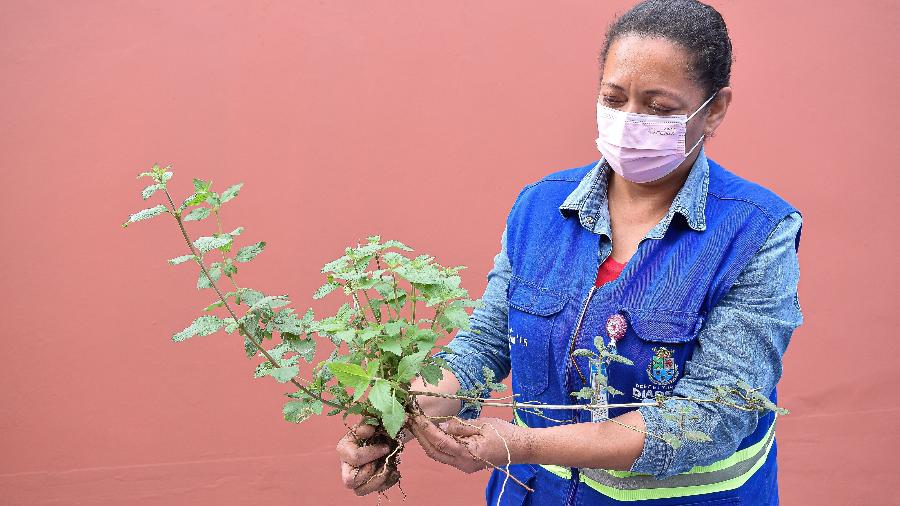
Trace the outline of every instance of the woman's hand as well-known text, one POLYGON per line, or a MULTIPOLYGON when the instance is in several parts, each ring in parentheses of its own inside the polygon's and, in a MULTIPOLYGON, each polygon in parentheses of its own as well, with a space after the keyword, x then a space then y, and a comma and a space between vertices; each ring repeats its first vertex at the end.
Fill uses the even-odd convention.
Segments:
POLYGON ((341 461, 341 468, 342 480, 345 486, 353 490, 357 495, 362 496, 374 492, 380 492, 388 489, 398 482, 400 476, 397 471, 386 471, 383 466, 376 467, 376 461, 388 454, 390 450, 387 445, 381 444, 359 446, 356 441, 372 437, 375 433, 375 427, 362 423, 351 428, 349 432, 340 440, 336 448, 341 461))
POLYGON ((475 472, 493 466, 502 466, 511 463, 521 463, 526 461, 528 452, 531 445, 528 429, 519 427, 501 419, 485 418, 469 421, 461 421, 454 419, 436 426, 422 414, 410 419, 409 427, 427 455, 436 461, 453 466, 467 473, 475 472))

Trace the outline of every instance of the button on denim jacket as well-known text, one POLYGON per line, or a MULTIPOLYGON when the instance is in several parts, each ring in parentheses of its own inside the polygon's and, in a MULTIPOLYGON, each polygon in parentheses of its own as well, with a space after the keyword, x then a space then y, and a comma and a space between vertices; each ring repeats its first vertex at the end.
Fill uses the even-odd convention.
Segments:
MULTIPOLYGON (((707 398, 715 385, 733 385, 740 379, 766 393, 772 393, 782 373, 782 358, 794 329, 803 322, 797 295, 799 272, 797 253, 802 222, 800 214, 784 203, 790 212, 778 218, 762 244, 736 275, 726 291, 713 297, 715 303, 699 320, 694 345, 679 378, 667 394, 683 397, 707 398)), ((488 283, 482 298, 484 305, 474 310, 470 320, 472 330, 459 332, 449 345, 453 353, 441 353, 463 388, 471 388, 483 379, 483 367, 490 368, 498 379, 510 374, 513 342, 509 323, 510 285, 513 272, 507 248, 509 229, 505 228, 501 237, 501 248, 487 277, 488 283)), ((705 404, 701 410, 694 407, 693 413, 700 417, 691 427, 711 435, 712 442, 685 441, 677 450, 654 436, 645 438, 643 451, 630 471, 665 478, 728 457, 746 437, 755 431, 760 420, 758 415, 715 404, 705 404)), ((577 219, 580 226, 596 235, 599 247, 594 271, 612 253, 611 231, 607 199, 608 166, 601 160, 588 166, 559 173, 584 173, 583 178, 558 207, 558 212, 567 219, 577 219)), ((699 233, 716 234, 716 229, 707 229, 708 198, 724 198, 710 192, 710 161, 702 149, 685 182, 674 199, 667 213, 647 234, 642 242, 663 240, 675 220, 682 220, 679 224, 699 233)), ((680 433, 677 423, 662 417, 659 407, 648 406, 639 408, 650 434, 680 433)), ((783 203, 772 192, 727 173, 740 187, 783 203)), ((477 411, 467 407, 459 415, 469 418, 478 416, 477 411)), ((724 199, 742 200, 729 193, 724 199)), ((642 393, 635 389, 634 396, 640 397, 642 393)), ((573 391, 582 385, 571 385, 573 391)), ((755 206, 751 198, 745 202, 755 206)))

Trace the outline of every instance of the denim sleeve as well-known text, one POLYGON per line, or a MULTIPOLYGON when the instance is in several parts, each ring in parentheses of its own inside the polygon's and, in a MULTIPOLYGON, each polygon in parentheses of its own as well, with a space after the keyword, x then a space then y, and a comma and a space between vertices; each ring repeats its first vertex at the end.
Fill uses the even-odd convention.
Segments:
MULTIPOLYGON (((474 310, 469 320, 471 331, 459 331, 455 337, 447 346, 452 349, 453 354, 441 352, 435 355, 444 359, 464 389, 472 389, 476 382, 484 382, 483 367, 487 367, 493 371, 496 379, 506 378, 510 371, 510 361, 508 335, 507 331, 508 323, 507 291, 511 270, 506 250, 506 228, 501 237, 501 250, 494 258, 494 264, 487 276, 488 283, 482 298, 483 306, 474 310)), ((479 414, 479 410, 472 408, 463 408, 458 415, 462 418, 476 418, 479 414)))
MULTIPOLYGON (((782 358, 794 330, 803 322, 797 294, 799 271, 796 243, 802 222, 799 213, 791 213, 780 222, 738 277, 730 290, 710 312, 698 335, 699 343, 692 357, 685 365, 685 374, 676 385, 672 395, 707 399, 717 385, 731 386, 741 379, 769 395, 782 375, 782 358)), ((687 404, 699 418, 691 429, 703 431, 711 437, 711 442, 684 441, 678 450, 654 437, 646 437, 642 453, 630 470, 663 478, 688 471, 695 466, 707 465, 731 455, 745 437, 755 430, 759 417, 756 412, 747 412, 716 404, 673 400, 670 404, 687 404)), ((680 433, 677 422, 665 420, 656 406, 639 407, 649 434, 680 433)))

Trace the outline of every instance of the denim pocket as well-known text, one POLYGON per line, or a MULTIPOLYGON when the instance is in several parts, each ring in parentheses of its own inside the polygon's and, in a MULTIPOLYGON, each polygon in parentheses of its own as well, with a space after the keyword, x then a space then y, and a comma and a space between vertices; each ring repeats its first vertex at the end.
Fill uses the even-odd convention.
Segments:
POLYGON ((509 309, 508 318, 508 333, 512 371, 513 387, 530 398, 542 393, 547 388, 549 369, 549 347, 558 314, 563 308, 567 300, 564 296, 513 277, 510 281, 508 296, 509 309))
POLYGON ((703 323, 703 317, 696 313, 689 312, 634 308, 624 308, 622 311, 628 319, 629 327, 641 340, 645 341, 663 343, 685 343, 695 339, 703 323))
POLYGON ((703 322, 703 317, 695 312, 634 308, 625 308, 621 310, 628 322, 625 340, 620 348, 635 364, 628 367, 634 379, 634 385, 622 385, 628 387, 634 386, 633 395, 644 399, 649 391, 653 394, 671 392, 673 386, 684 373, 686 361, 692 356, 698 334, 703 322), (635 392, 642 392, 639 397, 635 392))

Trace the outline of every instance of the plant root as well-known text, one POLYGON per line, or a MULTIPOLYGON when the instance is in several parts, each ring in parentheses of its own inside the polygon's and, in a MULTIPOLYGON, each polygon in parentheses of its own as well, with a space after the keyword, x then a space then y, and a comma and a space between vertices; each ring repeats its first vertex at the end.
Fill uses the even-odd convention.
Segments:
MULTIPOLYGON (((399 470, 400 458, 405 445, 401 440, 395 439, 389 436, 383 426, 378 426, 374 435, 366 439, 362 439, 358 438, 353 427, 347 427, 356 439, 357 445, 361 447, 382 444, 387 446, 392 450, 386 455, 373 461, 373 466, 379 470, 363 483, 368 484, 373 480, 384 477, 386 475, 395 475, 397 478, 388 478, 395 481, 391 485, 397 484, 405 502, 406 494, 400 485, 402 476, 399 470)), ((386 489, 378 492, 378 503, 380 505, 382 498, 387 498, 386 489)))
POLYGON ((465 441, 461 437, 444 432, 466 448, 472 458, 481 462, 488 467, 503 473, 506 475, 504 479, 502 490, 504 490, 508 480, 511 480, 521 486, 529 492, 534 492, 534 490, 510 473, 508 468, 511 463, 511 455, 507 441, 499 433, 495 427, 488 423, 477 425, 456 416, 430 416, 420 413, 430 420, 437 420, 446 421, 452 419, 456 420, 464 425, 482 430, 486 427, 490 427, 498 436, 504 444, 507 454, 507 462, 505 466, 499 466, 473 453, 469 448, 465 441))

